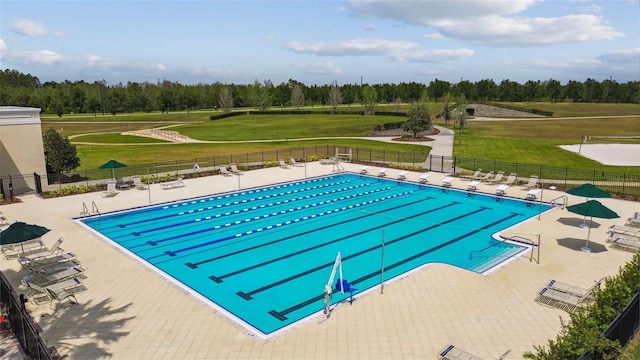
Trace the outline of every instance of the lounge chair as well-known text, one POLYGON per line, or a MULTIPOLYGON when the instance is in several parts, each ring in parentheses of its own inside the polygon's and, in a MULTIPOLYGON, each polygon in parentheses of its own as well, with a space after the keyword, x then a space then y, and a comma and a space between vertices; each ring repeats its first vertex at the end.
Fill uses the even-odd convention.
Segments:
POLYGON ((476 191, 478 186, 480 185, 480 182, 478 181, 471 181, 468 185, 467 190, 470 191, 476 191))
POLYGON ((171 189, 179 187, 185 186, 183 181, 183 177, 181 175, 177 180, 168 182, 162 183, 160 185, 162 189, 171 189))
POLYGON ((542 192, 541 191, 540 189, 532 189, 528 191, 526 195, 526 199, 531 200, 536 200, 537 198, 538 193, 542 192))
POLYGON ((64 240, 63 237, 60 237, 49 250, 45 248, 41 251, 32 253, 27 255, 22 256, 30 261, 32 261, 38 259, 38 258, 50 256, 54 256, 64 251, 60 246, 64 240))
POLYGON ((503 171, 499 171, 495 176, 496 177, 485 179, 487 180, 481 180, 484 182, 490 184, 496 184, 502 181, 503 176, 504 178, 504 173, 503 171))
POLYGON ((640 226, 640 212, 635 212, 633 216, 627 219, 627 223, 632 226, 640 226))
POLYGON ((640 238, 640 228, 636 227, 617 225, 611 225, 608 232, 611 234, 622 234, 634 236, 640 238))
POLYGON ((242 171, 238 169, 237 165, 235 163, 231 163, 230 165, 230 169, 232 173, 237 175, 242 174, 242 171))
POLYGON ((516 183, 517 179, 517 174, 515 173, 510 173, 506 180, 502 181, 501 184, 505 185, 510 186, 516 183))
POLYGON ((115 181, 111 181, 107 182, 107 187, 106 191, 102 192, 102 196, 103 198, 116 196, 118 193, 115 181))
POLYGON ((54 273, 48 274, 44 274, 36 270, 33 274, 32 272, 33 278, 30 282, 35 283, 41 286, 47 286, 63 281, 74 278, 86 278, 83 267, 71 267, 54 273))
POLYGON ((134 187, 139 190, 146 190, 148 189, 148 185, 147 184, 142 182, 140 177, 138 176, 133 176, 132 178, 134 187))
POLYGON ((18 260, 22 267, 27 269, 31 268, 36 269, 41 268, 50 267, 57 264, 67 262, 76 259, 76 254, 69 252, 53 256, 40 257, 32 260, 24 257, 19 257, 18 260))
POLYGON ((43 287, 36 285, 38 284, 33 284, 23 279, 21 282, 27 289, 26 295, 28 300, 29 298, 34 304, 39 305, 43 302, 49 302, 52 300, 51 296, 47 290, 43 287))
POLYGON ((40 238, 31 240, 20 243, 3 245, 1 251, 3 255, 7 260, 40 252, 44 251, 48 251, 48 249, 40 238))
POLYGON ((230 176, 234 175, 226 168, 227 167, 222 165, 218 167, 219 169, 220 174, 224 175, 225 176, 230 176))
POLYGON ((547 283, 546 287, 563 292, 569 293, 577 296, 586 298, 592 296, 594 291, 602 282, 605 279, 603 278, 596 282, 592 286, 588 288, 584 288, 576 286, 566 283, 562 282, 552 279, 547 283))
POLYGON ((332 157, 333 158, 325 159, 321 159, 319 160, 320 164, 324 165, 328 165, 335 164, 336 162, 336 158, 332 157))
POLYGON ((305 166, 305 164, 301 162, 297 162, 294 157, 290 157, 290 159, 289 160, 291 165, 301 167, 301 166, 305 166))
POLYGON ((469 175, 462 175, 458 176, 462 179, 475 180, 476 180, 479 178, 482 171, 482 169, 477 169, 473 174, 469 175))
POLYGON ((486 182, 494 178, 494 172, 492 171, 490 171, 483 176, 478 179, 472 179, 474 180, 478 180, 482 182, 486 182))
POLYGON ((430 174, 424 174, 419 177, 419 183, 427 183, 430 176, 430 174))
POLYGON ((34 267, 27 265, 26 267, 31 274, 36 274, 40 276, 47 276, 63 271, 67 270, 68 268, 77 267, 81 267, 81 263, 76 259, 72 259, 65 262, 61 262, 55 263, 49 266, 43 267, 34 267))
POLYGON ((499 195, 504 195, 506 194, 506 190, 510 187, 507 185, 503 184, 496 186, 496 194, 499 195))
POLYGON ((443 187, 450 187, 452 183, 453 179, 452 177, 447 177, 443 179, 442 184, 443 187))
POLYGON ((128 189, 132 186, 130 184, 126 182, 123 178, 116 178, 116 188, 120 190, 127 189, 128 189))
POLYGON ((386 177, 387 173, 386 174, 387 170, 388 169, 384 168, 378 171, 378 176, 381 177, 386 177))
POLYGON ((575 311, 576 308, 583 302, 584 298, 580 296, 573 294, 553 289, 554 288, 544 287, 538 291, 537 295, 534 301, 543 305, 558 308, 570 312, 575 311))
POLYGON ((613 247, 616 247, 621 249, 635 252, 640 250, 640 238, 635 236, 617 233, 614 233, 606 240, 611 243, 613 247))
POLYGON ((279 166, 286 169, 290 168, 289 164, 288 164, 283 160, 281 159, 277 162, 279 162, 279 166))
POLYGON ((448 345, 438 353, 439 359, 444 360, 482 360, 482 358, 461 349, 453 345, 448 345))
MULTIPOLYGON (((65 290, 61 290, 57 292, 54 291, 48 288, 45 288, 51 297, 52 299, 57 301, 56 308, 57 309, 62 302, 63 301, 67 299, 73 304, 77 304, 78 302, 76 296, 75 298, 75 293, 70 292, 65 290)), ((52 307, 53 305, 53 300, 52 302, 52 307)), ((50 308, 53 309, 53 307, 50 308)))
POLYGON ((406 180, 407 171, 406 173, 406 171, 402 171, 397 174, 397 179, 400 180, 406 180))
POLYGON ((366 174, 368 171, 368 166, 362 166, 360 169, 360 174, 366 174))
POLYGON ((527 190, 532 189, 537 187, 538 178, 539 177, 535 175, 531 175, 529 179, 528 183, 525 184, 521 186, 522 191, 523 190, 527 190))

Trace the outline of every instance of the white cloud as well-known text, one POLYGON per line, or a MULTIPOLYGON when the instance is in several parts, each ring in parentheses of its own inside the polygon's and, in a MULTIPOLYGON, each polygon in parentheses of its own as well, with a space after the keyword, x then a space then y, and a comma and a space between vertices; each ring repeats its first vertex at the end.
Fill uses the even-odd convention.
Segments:
POLYGON ((375 17, 392 19, 404 23, 416 25, 430 25, 433 20, 454 18, 459 19, 470 19, 488 16, 514 14, 525 10, 540 0, 495 0, 433 1, 365 0, 347 0, 353 15, 364 17, 375 17))
POLYGON ((320 61, 319 62, 299 63, 293 64, 294 68, 298 69, 307 74, 316 75, 335 75, 342 74, 343 70, 330 61, 320 61))
MULTIPOLYGON (((7 49, 6 43, 5 43, 3 39, 0 38, 0 51, 3 51, 7 49)), ((1 53, 0 55, 1 57, 1 53)))
POLYGON ((443 35, 481 45, 503 46, 510 47, 543 45, 604 40, 611 40, 624 35, 608 26, 603 25, 600 18, 592 15, 570 15, 565 17, 520 19, 499 17, 484 18, 485 23, 470 20, 461 21, 447 20, 436 21, 434 24, 443 35))
POLYGON ((598 56, 597 59, 605 63, 625 63, 634 64, 638 65, 640 57, 640 48, 633 49, 622 49, 614 50, 602 55, 598 56))
POLYGON ((285 48, 298 53, 303 53, 312 54, 320 56, 351 56, 374 55, 388 55, 395 52, 406 51, 417 48, 418 44, 414 42, 399 41, 395 41, 380 39, 364 39, 360 38, 358 39, 330 42, 305 43, 293 41, 284 44, 285 48))
POLYGON ((423 62, 432 63, 449 62, 463 59, 474 55, 474 51, 470 49, 434 49, 430 51, 417 51, 394 54, 390 57, 393 59, 400 62, 423 62))
MULTIPOLYGON (((624 35, 608 25, 601 17, 587 14, 571 15, 559 17, 539 17, 531 18, 517 15, 541 0, 466 0, 462 3, 458 1, 408 1, 386 0, 351 0, 347 2, 355 16, 387 18, 408 24, 434 27, 442 36, 481 45, 514 47, 521 46, 537 46, 553 44, 582 42, 615 39, 624 35)), ((597 13, 600 8, 592 5, 589 10, 597 13)))
POLYGON ((29 19, 23 18, 19 18, 14 21, 11 28, 13 31, 21 35, 28 36, 42 36, 47 35, 62 36, 65 34, 60 31, 51 31, 41 23, 33 21, 29 19))
POLYGON ((441 34, 437 32, 435 33, 425 34, 424 37, 428 39, 434 39, 438 40, 440 39, 444 39, 444 36, 441 34))

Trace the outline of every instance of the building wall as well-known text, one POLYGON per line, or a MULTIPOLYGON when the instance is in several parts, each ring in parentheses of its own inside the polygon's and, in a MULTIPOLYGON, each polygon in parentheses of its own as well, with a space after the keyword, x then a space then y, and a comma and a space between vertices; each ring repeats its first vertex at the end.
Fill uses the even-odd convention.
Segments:
POLYGON ((32 174, 35 172, 41 175, 46 175, 46 169, 42 137, 40 113, 41 109, 37 108, 6 106, 0 106, 0 177, 13 176, 24 174, 32 174))

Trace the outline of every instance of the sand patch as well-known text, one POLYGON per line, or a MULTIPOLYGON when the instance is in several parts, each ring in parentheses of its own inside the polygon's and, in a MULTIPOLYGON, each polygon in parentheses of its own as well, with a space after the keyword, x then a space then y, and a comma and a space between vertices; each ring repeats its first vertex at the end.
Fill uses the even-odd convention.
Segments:
POLYGON ((640 144, 584 144, 580 145, 560 145, 562 149, 577 153, 583 156, 596 161, 605 165, 624 166, 640 166, 640 144))

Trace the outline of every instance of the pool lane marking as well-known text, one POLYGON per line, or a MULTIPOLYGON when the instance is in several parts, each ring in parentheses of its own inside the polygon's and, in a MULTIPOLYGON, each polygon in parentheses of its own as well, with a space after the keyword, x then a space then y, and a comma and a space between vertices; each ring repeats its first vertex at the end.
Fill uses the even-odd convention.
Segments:
MULTIPOLYGON (((248 233, 247 232, 239 233, 203 243, 197 244, 173 251, 165 251, 164 253, 155 255, 146 259, 147 261, 164 256, 175 256, 179 253, 195 249, 213 244, 238 238, 253 233, 253 230, 248 233)), ((406 191, 401 193, 390 195, 384 197, 366 201, 352 205, 337 208, 316 214, 316 216, 322 216, 350 209, 356 207, 397 197, 413 193, 413 191, 406 191)), ((209 229, 204 229, 174 236, 160 241, 166 241, 190 235, 217 230, 217 228, 213 228, 209 229)), ((270 229, 301 221, 300 219, 293 221, 287 221, 274 224, 266 227, 262 227, 261 229, 270 229)), ((332 200, 334 202, 343 200, 348 197, 340 199, 337 198, 332 200)), ((363 193, 352 196, 357 197, 364 195, 363 193)), ((288 210, 289 212, 298 210, 293 208, 288 210)), ((229 223, 224 226, 230 226, 233 224, 229 223)), ((219 229, 222 226, 218 226, 219 229)))
MULTIPOLYGON (((209 276, 209 279, 217 283, 221 283, 223 279, 267 265, 298 255, 311 251, 357 236, 364 234, 413 218, 425 215, 434 212, 439 211, 452 206, 462 204, 459 202, 452 202, 452 203, 418 213, 412 215, 408 217, 398 219, 353 233, 328 241, 287 254, 256 264, 243 268, 234 271, 220 276, 209 276)), ((262 291, 262 287, 259 291, 241 292, 238 294, 243 297, 248 298, 253 294, 262 291), (240 294, 246 294, 246 297, 240 294)), ((360 218, 372 217, 376 212, 371 213, 360 218)), ((268 287, 273 287, 273 284, 268 287)), ((312 272, 317 270, 315 268, 312 272)), ((301 276, 306 274, 300 274, 301 276)))
MULTIPOLYGON (((323 269, 333 263, 326 263, 305 271, 263 286, 257 289, 246 292, 242 291, 235 293, 246 300, 250 300, 251 296, 263 291, 267 290, 298 278, 323 269)), ((411 237, 431 230, 445 224, 450 223, 486 210, 491 208, 481 207, 480 208, 433 225, 415 231, 390 241, 385 241, 385 246, 391 245, 411 237)), ((375 245, 347 256, 342 257, 342 261, 357 257, 375 250, 379 249, 382 245, 375 245)), ((374 230, 398 223, 404 221, 405 219, 399 219, 387 224, 370 229, 374 230)), ((247 271, 275 261, 269 261, 258 265, 245 268, 247 271)), ((277 259, 280 260, 305 252, 306 249, 277 259)), ((360 235, 360 233, 343 237, 341 241, 356 235, 360 235)), ((408 219, 418 216, 424 215, 424 212, 407 218, 408 219)), ((362 234, 371 230, 361 231, 362 234)), ((233 275, 239 273, 239 271, 235 271, 233 275)), ((326 244, 334 243, 331 241, 326 244)), ((427 211, 427 213, 432 211, 427 211)))
MULTIPOLYGON (((414 260, 456 242, 469 236, 489 228, 517 216, 521 216, 523 214, 512 213, 512 214, 503 218, 486 225, 438 245, 399 261, 384 268, 385 271, 390 270, 414 260)), ((282 321, 287 320, 286 315, 289 313, 311 304, 323 298, 323 295, 318 295, 300 303, 281 311, 272 310, 268 312, 271 315, 282 321)), ((352 284, 356 284, 369 279, 380 275, 381 270, 377 270, 350 282, 352 284)), ((414 233, 393 240, 392 242, 396 242, 407 237, 417 235, 414 233)), ((324 265, 325 268, 332 266, 334 262, 333 261, 324 265)), ((356 254, 342 258, 343 261, 353 257, 356 254)))
MULTIPOLYGON (((390 188, 381 188, 337 198, 327 200, 298 207, 286 209, 261 215, 258 219, 264 219, 269 217, 273 217, 299 210, 311 208, 316 206, 329 204, 347 199, 368 195, 387 190, 390 188)), ((233 222, 229 222, 211 226, 213 227, 198 230, 187 233, 183 233, 156 241, 152 240, 139 244, 128 247, 131 249, 149 245, 155 246, 161 243, 181 238, 187 236, 203 233, 237 225, 242 223, 243 221, 237 221, 233 222)), ((260 231, 272 229, 274 227, 280 227, 284 223, 278 223, 256 229, 250 231, 260 231)), ((237 234, 229 236, 229 239, 239 237, 247 233, 237 233, 237 234)), ((325 211, 317 214, 310 215, 315 217, 325 215, 325 211)), ((327 210, 326 213, 337 212, 339 208, 335 210, 327 210)), ((382 200, 379 198, 371 201, 376 202, 382 200)), ((244 222, 252 221, 250 219, 244 219, 244 222)), ((191 222, 181 224, 183 225, 191 223, 191 222)), ((359 204, 355 206, 360 206, 359 204)), ((132 241, 132 239, 127 241, 132 241)), ((120 242, 124 243, 125 241, 120 242)))
MULTIPOLYGON (((193 269, 194 269, 201 265, 221 259, 261 248, 272 245, 298 237, 307 235, 325 229, 321 228, 316 228, 291 235, 275 240, 238 250, 226 254, 203 260, 193 263, 189 262, 184 264, 193 269)), ((436 199, 429 196, 424 199, 416 200, 412 202, 402 204, 382 210, 376 213, 380 214, 384 212, 396 210, 400 208, 420 203, 426 200, 436 199)), ((372 215, 368 214, 343 221, 341 225, 360 220, 372 215)))
MULTIPOLYGON (((367 186, 367 184, 356 186, 352 186, 314 194, 285 200, 241 209, 204 217, 204 218, 191 219, 184 221, 165 225, 142 231, 136 231, 129 233, 132 235, 137 237, 143 235, 141 234, 156 232, 162 230, 173 228, 177 226, 187 225, 196 222, 221 218, 258 209, 259 208, 266 208, 303 200, 307 200, 314 197, 330 195, 367 186)), ((391 189, 391 187, 385 187, 365 192, 365 194, 374 191, 379 192, 383 190, 391 189)), ((271 215, 276 215, 277 211, 273 213, 263 215, 260 217, 265 218, 271 215)), ((284 213, 292 211, 290 210, 282 210, 278 213, 284 213)), ((336 199, 333 199, 328 201, 317 203, 319 205, 336 199)), ((132 247, 136 247, 144 245, 143 243, 132 247)), ((306 209, 311 206, 305 206, 306 209)), ((128 241, 135 240, 136 239, 131 239, 128 241)))
MULTIPOLYGON (((201 208, 197 210, 198 212, 206 210, 211 210, 215 208, 219 208, 236 205, 252 201, 263 200, 295 193, 304 192, 332 186, 341 185, 352 182, 349 180, 343 180, 330 183, 307 187, 286 192, 282 192, 265 196, 260 196, 248 199, 221 204, 214 206, 210 206, 206 208, 201 208)), ((195 210, 188 210, 175 213, 144 219, 123 224, 122 223, 112 226, 114 227, 125 228, 129 226, 170 218, 195 212, 195 210)), ((173 207, 186 206, 205 201, 204 199, 199 201, 183 202, 179 204, 167 205, 160 209, 165 210, 173 207)), ((235 195, 219 196, 205 200, 207 201, 221 200, 231 196, 238 196, 234 194, 235 195)), ((365 183, 358 186, 359 187, 368 185, 373 183, 365 183)), ((107 229, 111 227, 107 227, 102 229, 107 229)))

